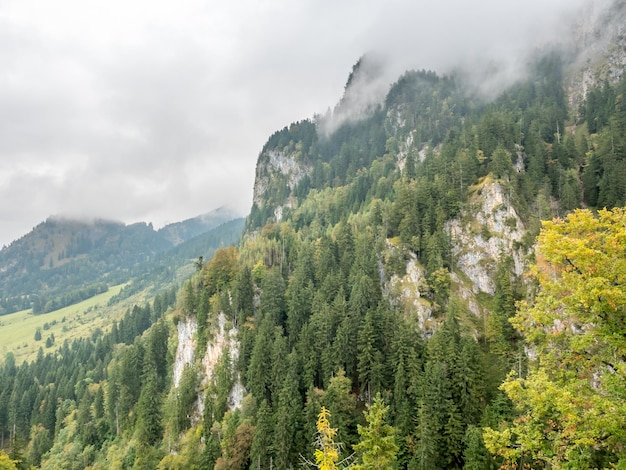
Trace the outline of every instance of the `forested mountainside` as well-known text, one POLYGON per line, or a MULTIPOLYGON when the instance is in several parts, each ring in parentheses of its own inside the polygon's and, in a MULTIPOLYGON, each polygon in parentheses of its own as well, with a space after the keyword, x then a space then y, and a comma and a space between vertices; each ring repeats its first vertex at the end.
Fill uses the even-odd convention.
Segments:
MULTIPOLYGON (((0 433, 3 447, 20 468, 143 468, 290 469, 302 465, 318 468, 494 469, 499 468, 622 468, 626 463, 626 409, 624 317, 625 213, 621 209, 593 211, 626 204, 626 131, 625 78, 600 67, 585 86, 584 99, 571 99, 582 90, 567 88, 577 71, 563 54, 552 52, 538 56, 529 75, 489 102, 472 92, 461 76, 442 76, 430 71, 408 71, 393 84, 383 102, 359 109, 358 119, 351 119, 348 98, 331 114, 291 124, 271 136, 259 155, 252 208, 241 244, 217 251, 180 290, 174 305, 170 293, 134 310, 108 334, 75 343, 21 366, 8 357, 0 370, 0 433), (542 228, 541 221, 560 217, 542 228)), ((347 97, 361 70, 369 70, 367 56, 356 65, 345 91, 347 97)))
POLYGON ((31 308, 35 314, 48 312, 90 297, 106 290, 110 286, 126 282, 132 278, 151 277, 160 268, 176 269, 184 259, 177 255, 184 254, 188 255, 186 262, 199 256, 213 254, 209 249, 229 245, 237 241, 243 227, 243 222, 240 218, 234 225, 226 225, 203 244, 198 238, 236 217, 226 209, 221 209, 200 217, 169 225, 157 231, 151 225, 143 223, 128 225, 117 222, 97 220, 89 222, 52 217, 35 227, 31 232, 0 251, 0 315, 31 308), (194 252, 184 248, 192 243, 194 252))
POLYGON ((223 224, 236 219, 241 218, 241 214, 237 214, 232 210, 226 207, 219 207, 211 212, 179 222, 169 224, 158 230, 159 234, 164 237, 176 246, 189 240, 205 233, 223 224))

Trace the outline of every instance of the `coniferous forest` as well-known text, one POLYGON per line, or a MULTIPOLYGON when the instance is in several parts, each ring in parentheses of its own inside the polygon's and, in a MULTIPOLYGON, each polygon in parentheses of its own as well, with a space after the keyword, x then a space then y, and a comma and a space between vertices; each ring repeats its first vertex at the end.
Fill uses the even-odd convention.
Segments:
MULTIPOLYGON (((472 91, 461 76, 442 76, 430 71, 407 71, 390 88, 383 102, 371 105, 364 117, 335 122, 349 104, 341 102, 333 112, 291 124, 269 138, 258 159, 254 199, 241 242, 197 263, 196 272, 177 292, 166 290, 147 303, 133 308, 109 330, 41 355, 32 363, 16 364, 9 353, 0 366, 0 468, 231 469, 349 468, 360 469, 557 469, 626 468, 626 211, 626 83, 626 79, 598 81, 575 107, 566 92, 567 62, 556 52, 536 58, 529 76, 490 101, 472 91)), ((355 77, 367 67, 367 56, 351 72, 355 77)))

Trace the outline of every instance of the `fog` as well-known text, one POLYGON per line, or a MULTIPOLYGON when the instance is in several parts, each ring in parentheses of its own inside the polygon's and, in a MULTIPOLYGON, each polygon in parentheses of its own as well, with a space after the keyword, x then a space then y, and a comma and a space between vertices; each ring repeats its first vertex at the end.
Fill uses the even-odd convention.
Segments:
POLYGON ((577 0, 381 1, 277 1, 202 2, 133 1, 19 0, 0 2, 0 244, 11 242, 51 215, 151 222, 157 227, 226 205, 245 215, 251 206, 255 165, 258 154, 269 135, 284 126, 334 107, 341 98, 351 67, 365 53, 380 60, 379 79, 354 100, 355 108, 382 97, 391 82, 407 69, 431 69, 443 74, 464 67, 486 96, 524 76, 528 59, 533 52, 550 44, 571 42, 571 24, 589 16, 580 13, 582 7, 603 11, 608 2, 577 0))

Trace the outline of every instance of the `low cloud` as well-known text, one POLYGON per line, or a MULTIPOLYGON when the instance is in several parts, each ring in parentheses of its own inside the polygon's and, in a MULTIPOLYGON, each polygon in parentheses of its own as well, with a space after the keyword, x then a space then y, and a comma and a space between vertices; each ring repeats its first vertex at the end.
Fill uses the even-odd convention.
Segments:
POLYGON ((250 208, 256 157, 268 137, 279 128, 337 105, 352 66, 363 54, 381 61, 377 79, 360 88, 337 109, 347 115, 376 99, 404 70, 427 68, 446 74, 460 65, 480 76, 487 65, 495 63, 507 81, 522 75, 529 53, 543 44, 566 38, 566 27, 585 5, 605 5, 593 0, 429 1, 375 0, 367 2, 329 0, 213 2, 194 0, 177 4, 163 0, 127 2, 116 0, 85 2, 75 0, 20 0, 0 3, 0 218, 0 246, 18 238, 51 214, 67 214, 118 219, 128 223, 143 220, 159 226, 228 205, 244 213, 250 208))

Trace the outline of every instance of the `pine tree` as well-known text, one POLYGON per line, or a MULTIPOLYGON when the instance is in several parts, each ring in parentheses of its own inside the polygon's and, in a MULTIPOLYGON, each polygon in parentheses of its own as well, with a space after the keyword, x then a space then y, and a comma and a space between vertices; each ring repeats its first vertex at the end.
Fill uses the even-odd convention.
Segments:
POLYGON ((481 428, 471 425, 466 428, 466 430, 464 439, 465 449, 463 456, 465 462, 462 470, 487 470, 491 469, 489 455, 484 445, 481 428))
POLYGON ((377 332, 381 332, 381 325, 376 323, 377 312, 370 310, 366 314, 363 328, 359 332, 358 337, 357 370, 362 389, 366 394, 368 400, 382 388, 382 378, 383 355, 381 350, 380 352, 381 342, 377 332))
POLYGON ((274 330, 274 325, 270 318, 264 318, 260 323, 256 337, 248 368, 246 372, 246 386, 257 400, 267 399, 271 404, 270 382, 272 375, 272 370, 273 366, 271 361, 272 355, 272 342, 274 330))
POLYGON ((181 379, 178 388, 175 392, 175 419, 174 424, 176 432, 179 433, 189 428, 191 424, 190 417, 190 411, 193 403, 197 396, 196 387, 198 379, 195 367, 190 365, 186 365, 183 371, 181 379))
MULTIPOLYGON (((323 405, 333 414, 335 423, 338 429, 337 434, 340 442, 345 446, 344 450, 347 452, 356 441, 356 424, 355 420, 356 398, 351 392, 351 380, 347 377, 343 369, 340 369, 336 376, 332 378, 323 398, 323 405)), ((348 455, 343 455, 344 459, 348 455)))
POLYGON ((286 293, 287 313, 287 335, 291 346, 295 345, 301 329, 311 314, 311 308, 314 292, 314 288, 312 280, 306 277, 304 266, 298 266, 289 282, 286 293))
POLYGON ((410 466, 418 470, 436 470, 441 468, 438 464, 438 443, 439 431, 438 427, 433 421, 426 406, 420 405, 417 416, 416 438, 416 444, 414 452, 414 457, 410 466))
POLYGON ((287 359, 288 367, 278 398, 278 402, 274 419, 276 424, 273 436, 273 442, 272 446, 274 450, 276 469, 288 469, 291 463, 296 460, 297 453, 296 433, 300 426, 299 422, 302 411, 302 407, 301 398, 298 389, 297 359, 295 353, 291 353, 287 359))
POLYGON ((281 274, 278 268, 274 267, 268 271, 262 283, 261 302, 260 307, 263 319, 267 318, 272 321, 275 325, 284 326, 286 318, 285 290, 285 283, 281 274))
POLYGON ((192 280, 186 282, 184 289, 183 306, 183 313, 188 316, 195 316, 197 312, 198 301, 197 296, 192 280))
POLYGON ((238 274, 236 278, 235 289, 235 309, 237 316, 237 321, 238 325, 242 326, 248 317, 252 317, 254 313, 254 305, 253 301, 254 295, 254 290, 252 280, 252 274, 251 270, 248 266, 244 266, 238 274))

